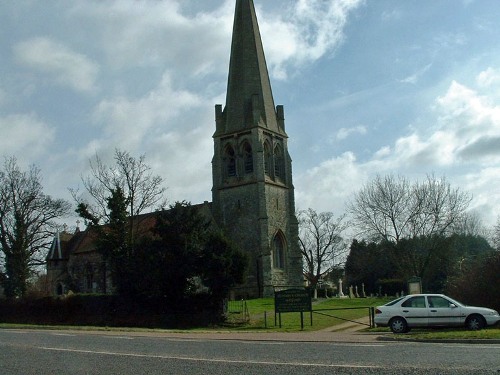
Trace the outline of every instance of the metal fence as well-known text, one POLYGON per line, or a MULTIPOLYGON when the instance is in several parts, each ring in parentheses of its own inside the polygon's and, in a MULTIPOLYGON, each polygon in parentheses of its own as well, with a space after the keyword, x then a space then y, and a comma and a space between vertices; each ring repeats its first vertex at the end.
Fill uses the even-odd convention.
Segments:
POLYGON ((371 328, 375 327, 374 319, 375 311, 375 307, 351 307, 349 308, 341 308, 319 309, 313 309, 312 312, 314 314, 321 315, 348 322, 354 323, 367 326, 371 328), (369 323, 360 322, 359 320, 354 320, 348 319, 338 316, 338 314, 335 314, 335 311, 350 310, 354 310, 357 309, 363 309, 367 310, 369 319, 369 323))
POLYGON ((246 300, 224 300, 224 312, 226 319, 226 323, 241 324, 250 322, 250 317, 248 309, 246 300))

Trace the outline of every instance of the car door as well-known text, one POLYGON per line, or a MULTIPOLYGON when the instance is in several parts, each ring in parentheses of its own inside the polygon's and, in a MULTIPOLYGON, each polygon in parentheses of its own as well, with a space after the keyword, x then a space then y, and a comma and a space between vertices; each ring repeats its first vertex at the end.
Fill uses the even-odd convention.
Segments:
POLYGON ((429 311, 428 315, 429 321, 429 326, 456 326, 461 324, 460 321, 461 308, 455 304, 451 301, 441 296, 427 296, 428 307, 429 311))
POLYGON ((428 326, 428 310, 426 301, 425 296, 415 296, 407 299, 401 305, 401 315, 405 318, 407 322, 410 327, 424 326, 428 326))

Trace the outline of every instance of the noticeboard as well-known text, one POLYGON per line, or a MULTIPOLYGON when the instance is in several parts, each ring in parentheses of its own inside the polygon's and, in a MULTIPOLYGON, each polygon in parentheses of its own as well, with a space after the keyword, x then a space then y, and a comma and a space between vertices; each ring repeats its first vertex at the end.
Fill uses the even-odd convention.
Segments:
POLYGON ((311 295, 309 290, 296 288, 294 289, 289 289, 275 292, 275 313, 294 312, 301 312, 312 311, 312 302, 311 295))

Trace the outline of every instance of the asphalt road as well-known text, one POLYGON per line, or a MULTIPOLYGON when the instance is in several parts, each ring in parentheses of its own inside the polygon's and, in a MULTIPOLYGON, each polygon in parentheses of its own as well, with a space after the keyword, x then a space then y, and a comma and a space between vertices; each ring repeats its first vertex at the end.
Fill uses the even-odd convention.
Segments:
POLYGON ((377 341, 373 336, 356 336, 351 340, 342 340, 342 336, 330 335, 329 342, 323 335, 315 341, 314 336, 286 335, 272 336, 265 334, 244 336, 193 334, 189 335, 173 334, 118 334, 56 331, 0 330, 0 375, 32 375, 147 374, 272 374, 315 374, 500 374, 500 344, 457 344, 411 343, 377 341))

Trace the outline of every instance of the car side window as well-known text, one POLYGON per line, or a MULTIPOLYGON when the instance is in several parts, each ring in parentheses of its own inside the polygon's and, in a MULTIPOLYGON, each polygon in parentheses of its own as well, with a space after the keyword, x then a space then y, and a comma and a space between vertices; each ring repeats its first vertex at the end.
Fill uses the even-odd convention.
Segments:
POLYGON ((434 308, 449 308, 450 306, 450 301, 447 300, 447 299, 437 296, 429 296, 428 299, 429 307, 434 308))
POLYGON ((424 296, 420 296, 416 297, 413 297, 408 299, 404 302, 403 302, 401 306, 403 307, 412 308, 424 308, 426 307, 425 298, 424 296))

